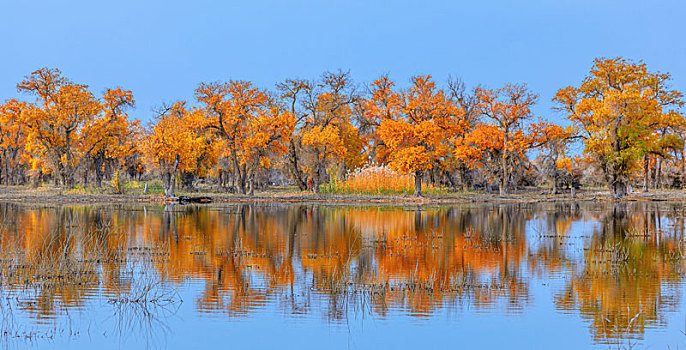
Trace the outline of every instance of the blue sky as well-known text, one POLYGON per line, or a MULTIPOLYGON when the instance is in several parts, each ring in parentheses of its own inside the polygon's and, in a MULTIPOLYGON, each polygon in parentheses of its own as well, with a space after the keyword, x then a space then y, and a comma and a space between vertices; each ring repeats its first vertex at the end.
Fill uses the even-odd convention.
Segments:
POLYGON ((571 84, 578 85, 591 66, 592 58, 621 56, 645 61, 650 69, 673 73, 673 87, 686 92, 686 1, 579 0, 521 1, 256 1, 15 1, 3 0, 0 4, 0 31, 2 38, 0 61, 0 100, 17 97, 16 84, 26 75, 43 66, 59 68, 73 81, 90 85, 95 94, 117 86, 133 91, 138 106, 130 115, 145 121, 151 119, 153 106, 177 99, 193 100, 193 91, 199 82, 233 79, 249 79, 260 87, 272 89, 275 83, 289 77, 316 78, 325 70, 349 69, 357 83, 368 83, 386 72, 402 86, 406 86, 411 75, 431 74, 441 83, 450 75, 462 77, 468 84, 497 88, 506 83, 525 83, 541 97, 535 111, 540 116, 559 122, 564 118, 551 110, 551 99, 557 89, 571 84))

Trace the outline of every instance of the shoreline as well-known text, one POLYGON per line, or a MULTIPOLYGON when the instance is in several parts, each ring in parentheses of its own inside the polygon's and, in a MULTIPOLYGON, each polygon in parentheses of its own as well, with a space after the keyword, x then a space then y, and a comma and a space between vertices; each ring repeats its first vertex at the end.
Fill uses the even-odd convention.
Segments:
MULTIPOLYGON (((686 202, 686 190, 654 190, 650 192, 633 192, 621 199, 614 199, 608 190, 581 190, 574 199, 569 193, 557 194, 550 194, 547 190, 538 188, 522 190, 503 196, 496 193, 478 192, 458 192, 434 196, 430 195, 419 197, 400 195, 336 194, 317 194, 305 192, 269 190, 251 196, 227 193, 199 192, 188 193, 180 192, 179 195, 192 196, 208 196, 212 198, 212 203, 280 202, 295 203, 333 203, 423 205, 440 205, 482 203, 524 203, 547 202, 576 202, 599 201, 622 202, 650 201, 655 202, 686 202)), ((0 187, 0 201, 11 202, 92 203, 176 203, 177 201, 158 194, 137 195, 133 194, 78 193, 45 187, 35 189, 16 186, 17 187, 0 187)))

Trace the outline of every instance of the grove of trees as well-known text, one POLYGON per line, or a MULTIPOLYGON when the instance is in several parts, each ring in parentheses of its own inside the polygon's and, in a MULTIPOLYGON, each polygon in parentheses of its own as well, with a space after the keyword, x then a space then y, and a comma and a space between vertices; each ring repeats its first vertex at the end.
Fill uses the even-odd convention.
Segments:
POLYGON ((160 179, 166 196, 174 197, 177 185, 193 191, 200 182, 217 190, 247 194, 272 185, 291 185, 316 192, 332 181, 344 181, 349 172, 368 166, 385 166, 399 174, 408 174, 414 177, 414 195, 422 195, 423 184, 458 190, 476 189, 506 193, 528 185, 547 185, 554 193, 572 185, 607 186, 617 198, 626 194, 630 188, 683 188, 686 172, 684 152, 686 121, 682 112, 683 94, 669 87, 670 74, 650 71, 644 63, 618 58, 598 58, 581 84, 560 89, 554 97, 555 109, 569 120, 568 126, 556 125, 532 113, 539 96, 524 84, 507 84, 495 89, 481 87, 467 88, 460 79, 451 79, 442 85, 429 75, 411 77, 408 84, 398 84, 385 75, 367 85, 354 83, 348 71, 327 72, 317 79, 287 79, 269 90, 256 87, 249 81, 208 82, 197 85, 194 101, 177 101, 160 106, 153 121, 145 125, 127 115, 134 103, 133 92, 119 88, 109 89, 99 96, 92 93, 88 86, 72 82, 57 69, 41 68, 16 85, 27 100, 8 99, 0 105, 0 181, 5 185, 40 184, 47 181, 66 189, 78 186, 102 187, 104 180, 123 177, 138 180, 160 179), (577 155, 569 148, 576 143, 583 144, 583 152, 577 155))

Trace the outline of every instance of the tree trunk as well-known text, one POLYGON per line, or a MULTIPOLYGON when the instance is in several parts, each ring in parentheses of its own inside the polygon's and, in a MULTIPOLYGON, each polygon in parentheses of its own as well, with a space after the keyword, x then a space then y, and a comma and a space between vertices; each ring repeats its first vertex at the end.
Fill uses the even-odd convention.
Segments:
POLYGON ((246 194, 246 180, 242 174, 240 170, 238 171, 237 186, 239 194, 246 194))
POLYGON ((306 180, 303 179, 303 175, 299 164, 296 146, 292 138, 290 141, 290 150, 289 150, 291 161, 290 160, 291 166, 291 170, 292 174, 296 181, 296 184, 301 191, 307 190, 307 185, 306 180))
POLYGON ((19 181, 17 179, 19 172, 20 174, 20 169, 16 161, 17 155, 17 151, 13 149, 10 153, 10 156, 6 163, 6 167, 5 176, 7 177, 6 182, 7 185, 17 185, 19 181))
POLYGON ((501 157, 502 177, 500 183, 499 191, 501 196, 507 194, 507 180, 508 176, 507 161, 507 145, 509 136, 509 132, 508 128, 505 128, 504 137, 503 150, 502 159, 501 157))
POLYGON ((5 185, 9 185, 8 169, 9 169, 8 165, 6 164, 8 163, 7 156, 7 151, 3 151, 1 156, 0 159, 0 183, 5 183, 5 185))
POLYGON ((554 173, 551 179, 552 179, 552 190, 551 188, 552 194, 558 194, 557 179, 557 169, 554 170, 554 173))
POLYGON ((174 165, 171 170, 163 174, 163 184, 164 188, 165 196, 169 198, 176 198, 175 191, 175 174, 179 164, 180 159, 180 155, 176 154, 174 165))
POLYGON ((458 169, 459 179, 462 191, 466 191, 470 189, 471 189, 471 180, 468 180, 468 169, 464 164, 460 164, 459 168, 458 169))
POLYGON ((96 187, 100 188, 101 186, 102 188, 102 181, 104 173, 103 169, 103 165, 104 161, 102 156, 98 155, 95 159, 95 167, 96 183, 96 187))
POLYGON ((23 171, 21 171, 22 168, 18 165, 16 160, 18 155, 18 149, 13 149, 11 153, 11 157, 10 159, 11 163, 9 164, 10 168, 6 174, 6 175, 10 177, 9 183, 12 185, 18 185, 22 182, 19 178, 23 175, 23 171))
POLYGON ((319 193, 320 191, 320 186, 323 182, 322 170, 323 166, 323 161, 319 160, 320 155, 318 151, 315 153, 316 161, 314 172, 312 176, 312 189, 314 193, 319 193))
POLYGON ((652 181, 651 186, 654 190, 655 189, 657 188, 658 170, 658 162, 660 158, 659 156, 656 156, 655 163, 652 168, 651 170, 652 172, 652 181))
POLYGON ((181 186, 186 190, 191 192, 195 191, 194 183, 195 179, 195 174, 191 172, 187 172, 185 171, 180 173, 181 186))
POLYGON ((420 197, 418 196, 422 196, 421 185, 422 176, 422 172, 420 170, 416 170, 415 173, 415 178, 414 195, 420 197))
MULTIPOLYGON (((611 171, 611 175, 610 177, 612 182, 611 185, 614 197, 618 199, 624 196, 626 187, 625 181, 621 174, 619 170, 621 169, 617 159, 615 159, 610 166, 611 171)), ((619 127, 623 119, 623 115, 620 115, 615 122, 611 135, 613 140, 613 148, 614 154, 618 157, 621 153, 622 149, 621 144, 619 137, 619 127)))
POLYGON ((613 196, 614 194, 615 199, 619 199, 623 197, 626 193, 626 183, 615 174, 612 186, 613 196))
POLYGON ((62 188, 65 189, 69 189, 73 187, 73 175, 71 171, 70 166, 65 166, 60 177, 61 177, 62 188))
POLYGON ((38 188, 41 184, 41 175, 39 170, 37 170, 31 172, 31 187, 34 188, 38 188))
POLYGON ((457 190, 457 185, 452 176, 450 172, 446 170, 444 172, 448 181, 452 187, 454 189, 452 190, 457 190))
POLYGON ((656 163, 656 177, 655 181, 656 185, 656 189, 662 187, 662 170, 662 157, 660 157, 658 156, 656 163))
POLYGON ((378 142, 374 142, 368 156, 368 162, 372 164, 376 164, 377 156, 376 157, 377 152, 377 148, 378 148, 379 144, 378 142))
POLYGON ((319 166, 317 166, 317 168, 315 172, 312 177, 313 179, 312 189, 314 193, 319 193, 320 191, 320 186, 322 182, 321 169, 320 171, 319 166))
POLYGON ((16 171, 16 169, 11 169, 9 160, 5 160, 5 168, 4 172, 5 178, 5 183, 7 186, 11 185, 14 179, 13 175, 16 171))
POLYGON ((176 197, 175 192, 175 174, 172 172, 165 172, 163 175, 163 180, 164 192, 166 197, 172 198, 176 197))
POLYGON ((231 153, 234 166, 235 172, 237 176, 237 182, 238 192, 241 194, 246 194, 246 183, 245 168, 241 169, 241 168, 236 151, 233 147, 231 153))
POLYGON ((254 175, 251 174, 249 177, 248 182, 248 194, 251 196, 255 195, 254 194, 254 175))
POLYGON ((643 163, 644 178, 642 191, 644 192, 648 192, 649 188, 649 180, 650 176, 649 161, 648 154, 644 155, 644 165, 643 163))
POLYGON ((68 163, 63 167, 62 182, 64 187, 68 188, 72 188, 74 180, 73 178, 74 174, 72 163, 72 153, 70 147, 71 147, 70 143, 71 139, 71 131, 66 131, 65 134, 66 161, 68 163))
POLYGON ((220 188, 225 189, 227 186, 228 180, 226 172, 222 169, 220 169, 218 173, 218 179, 220 188))

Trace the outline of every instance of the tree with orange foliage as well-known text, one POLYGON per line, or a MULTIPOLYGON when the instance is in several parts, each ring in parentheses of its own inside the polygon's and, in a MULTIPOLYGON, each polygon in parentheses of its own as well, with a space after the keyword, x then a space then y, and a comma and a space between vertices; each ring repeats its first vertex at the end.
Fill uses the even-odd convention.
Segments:
POLYGON ((305 162, 303 153, 302 136, 305 125, 307 114, 303 109, 303 101, 304 97, 312 87, 311 83, 302 79, 288 79, 277 84, 276 87, 279 94, 279 99, 284 108, 290 112, 294 117, 294 129, 289 138, 288 150, 285 161, 287 170, 295 181, 300 190, 306 190, 308 186, 305 171, 305 162))
POLYGON ((104 93, 102 105, 104 116, 91 120, 84 128, 82 135, 81 146, 83 154, 88 156, 92 169, 95 173, 97 187, 101 187, 105 171, 108 164, 114 164, 114 168, 121 166, 120 162, 126 157, 133 155, 136 150, 136 136, 141 132, 139 121, 129 119, 125 109, 134 105, 132 91, 118 89, 109 89, 104 93))
POLYGON ((334 73, 330 72, 324 73, 319 83, 312 84, 313 88, 307 91, 307 96, 304 104, 307 115, 302 136, 302 144, 307 151, 309 168, 313 181, 313 190, 319 193, 320 185, 325 182, 325 175, 327 167, 338 164, 339 169, 338 176, 342 175, 348 169, 353 169, 363 164, 364 160, 361 156, 362 146, 357 129, 352 123, 353 105, 359 98, 356 92, 349 72, 338 71, 334 73))
MULTIPOLYGON (((519 85, 508 84, 504 87, 496 90, 477 88, 476 93, 479 99, 478 108, 481 115, 489 119, 490 123, 481 126, 480 133, 486 137, 486 149, 493 150, 499 149, 499 169, 498 173, 500 194, 506 194, 511 181, 511 169, 516 157, 522 156, 527 151, 530 141, 524 132, 524 121, 531 118, 531 107, 535 104, 537 96, 529 91, 525 84, 519 85), (492 145, 492 141, 497 141, 499 145, 492 145)), ((474 139, 478 145, 482 141, 474 139)))
MULTIPOLYGON (((671 158, 670 152, 677 153, 681 153, 684 149, 684 130, 686 127, 686 120, 683 115, 678 110, 668 109, 664 111, 660 110, 648 127, 654 131, 644 142, 646 144, 642 147, 645 153, 643 157, 644 163, 643 173, 644 177, 643 191, 647 193, 650 186, 651 173, 650 168, 651 158, 654 159, 652 188, 657 188, 661 187, 662 173, 662 164, 671 158)), ((666 102, 668 107, 672 101, 659 97, 665 95, 666 83, 670 76, 658 74, 658 78, 653 81, 650 87, 650 91, 659 102, 658 108, 661 110, 666 102)), ((684 102, 678 100, 675 104, 677 108, 684 102)), ((682 163, 681 176, 683 176, 683 158, 682 156, 682 163)))
POLYGON ((607 59, 599 58, 594 60, 589 76, 585 78, 580 87, 569 87, 559 90, 553 100, 558 103, 560 109, 568 113, 568 117, 580 131, 585 143, 585 153, 593 156, 604 172, 607 183, 616 198, 621 198, 626 192, 631 173, 638 168, 638 161, 654 147, 659 137, 653 130, 665 116, 670 115, 683 119, 678 110, 683 104, 683 94, 668 87, 669 74, 649 72, 645 64, 641 62, 637 63, 620 58, 607 59))
POLYGON ((158 169, 162 177, 165 196, 170 197, 175 197, 176 179, 177 172, 192 169, 197 163, 197 152, 203 148, 198 144, 202 142, 192 130, 188 117, 189 113, 185 107, 185 102, 179 101, 170 106, 162 107, 154 123, 148 131, 144 143, 145 156, 148 164, 158 169))
POLYGON ((2 152, 2 170, 5 185, 16 185, 20 183, 20 178, 23 174, 28 158, 22 153, 26 139, 24 127, 18 122, 23 119, 22 114, 27 112, 28 105, 24 102, 20 102, 15 99, 10 99, 0 106, 0 148, 2 152))
MULTIPOLYGON (((486 176, 489 183, 497 179, 500 187, 503 174, 503 165, 502 160, 505 147, 505 141, 504 131, 492 123, 483 122, 478 124, 457 143, 453 152, 456 159, 471 169, 478 169, 486 176)), ((533 140, 530 134, 525 133, 525 129, 520 129, 509 133, 507 145, 508 149, 518 151, 509 153, 505 165, 508 169, 508 182, 517 183, 517 175, 522 174, 522 168, 526 166, 527 161, 525 152, 532 147, 533 140)))
MULTIPOLYGON (((360 102, 360 110, 357 114, 361 132, 370 143, 370 161, 382 164, 388 163, 388 149, 378 134, 379 125, 384 120, 397 118, 402 101, 402 94, 394 92, 395 83, 385 74, 370 85, 370 97, 360 102)), ((476 122, 478 115, 476 108, 476 95, 468 91, 461 79, 450 79, 445 93, 455 106, 462 110, 465 129, 462 133, 446 136, 444 148, 452 149, 459 143, 466 133, 476 122)), ((451 152, 446 152, 444 156, 437 160, 433 170, 435 174, 441 171, 453 187, 457 189, 457 182, 453 177, 453 172, 457 172, 459 176, 459 182, 465 190, 471 181, 468 174, 469 170, 462 161, 455 158, 451 152)))
POLYGON ((541 159, 541 172, 548 178, 551 183, 551 191, 553 194, 558 193, 558 183, 563 174, 572 175, 571 162, 567 155, 567 150, 569 146, 577 137, 575 128, 570 126, 565 128, 558 125, 543 122, 531 125, 531 132, 535 137, 535 141, 544 152, 538 157, 541 159))
POLYGON ((36 97, 36 102, 27 113, 23 113, 20 122, 25 126, 27 133, 26 149, 40 160, 33 164, 43 164, 46 168, 55 178, 59 178, 63 187, 72 187, 74 183, 74 173, 81 160, 82 155, 78 153, 78 144, 83 127, 100 113, 102 107, 95 97, 87 90, 87 86, 73 83, 63 77, 58 69, 43 68, 34 72, 17 85, 18 90, 28 92, 36 97))
POLYGON ((194 190, 194 180, 199 177, 202 178, 207 177, 219 162, 221 158, 226 156, 226 141, 215 137, 210 133, 207 132, 203 125, 198 123, 199 120, 203 120, 205 111, 201 108, 193 108, 189 113, 187 119, 188 123, 187 127, 190 128, 196 139, 198 148, 195 153, 195 160, 193 164, 180 172, 181 185, 188 190, 194 190))
POLYGON ((232 164, 234 173, 237 178, 238 190, 243 194, 248 193, 252 194, 254 190, 254 177, 256 172, 260 167, 269 168, 271 164, 271 155, 280 154, 286 153, 290 135, 294 127, 295 117, 275 104, 266 92, 252 86, 252 83, 245 81, 231 81, 224 83, 203 83, 195 90, 196 99, 204 105, 203 113, 194 113, 193 125, 201 128, 208 132, 216 138, 224 141, 226 146, 226 152, 232 164))
POLYGON ((463 191, 467 190, 471 187, 474 180, 474 173, 464 160, 455 157, 455 149, 463 144, 465 136, 469 134, 469 131, 473 130, 479 122, 478 97, 476 93, 476 88, 467 91, 465 83, 459 78, 452 78, 448 80, 447 92, 456 105, 463 110, 466 128, 462 135, 455 135, 449 139, 451 151, 444 161, 445 174, 449 182, 452 184, 453 188, 457 188, 456 182, 453 178, 453 172, 457 173, 461 187, 463 191))
POLYGON ((379 136, 389 151, 388 157, 389 165, 396 171, 413 173, 415 178, 415 196, 421 196, 421 182, 424 172, 434 167, 438 163, 450 152, 450 148, 446 144, 446 140, 457 135, 463 135, 469 125, 464 118, 464 112, 446 94, 443 90, 437 88, 430 76, 416 76, 412 78, 412 87, 391 98, 398 101, 388 111, 387 116, 380 123, 378 129, 379 136))
POLYGON ((394 91, 395 83, 386 75, 384 75, 370 84, 369 92, 371 96, 361 101, 361 113, 358 113, 358 122, 360 126, 360 132, 365 135, 371 144, 370 155, 370 161, 381 164, 387 163, 388 150, 386 146, 378 133, 379 127, 382 121, 389 119, 396 119, 399 112, 402 100, 402 96, 394 91))
POLYGON ((292 174, 300 188, 307 187, 306 176, 311 176, 313 190, 318 193, 320 185, 325 181, 327 167, 338 165, 339 174, 362 165, 365 160, 363 155, 365 144, 357 129, 352 122, 353 106, 359 99, 352 83, 349 72, 340 71, 333 73, 327 71, 318 82, 290 79, 277 85, 282 103, 296 119, 288 154, 287 163, 292 174))

